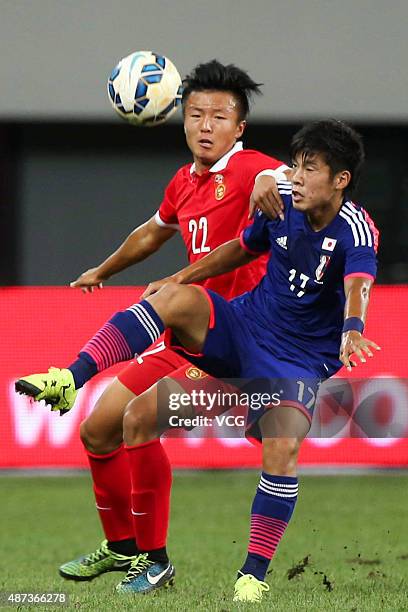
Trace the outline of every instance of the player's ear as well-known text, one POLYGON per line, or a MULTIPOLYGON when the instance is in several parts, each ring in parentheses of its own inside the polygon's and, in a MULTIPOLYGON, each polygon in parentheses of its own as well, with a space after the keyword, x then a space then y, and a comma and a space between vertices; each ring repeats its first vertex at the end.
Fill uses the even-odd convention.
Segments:
POLYGON ((344 190, 349 184, 351 180, 351 174, 348 170, 344 170, 336 174, 335 185, 337 190, 344 190))
POLYGON ((242 135, 246 127, 246 122, 247 121, 243 120, 238 123, 236 133, 236 139, 240 138, 242 135))

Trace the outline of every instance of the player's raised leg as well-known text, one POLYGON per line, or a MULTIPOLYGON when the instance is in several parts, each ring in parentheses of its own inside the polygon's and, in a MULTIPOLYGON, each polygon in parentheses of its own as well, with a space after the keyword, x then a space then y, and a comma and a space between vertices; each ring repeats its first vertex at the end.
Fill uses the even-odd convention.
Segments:
POLYGON ((298 409, 288 406, 278 406, 268 411, 261 419, 260 426, 262 433, 263 457, 263 469, 251 509, 250 536, 247 557, 238 574, 234 592, 234 601, 258 602, 262 599, 263 592, 269 590, 269 586, 264 581, 269 564, 274 555, 293 513, 298 496, 297 459, 300 446, 310 427, 310 420, 298 409))
POLYGON ((49 372, 23 377, 16 382, 16 391, 30 396, 38 401, 43 400, 51 404, 53 410, 59 410, 63 412, 72 408, 76 397, 76 391, 95 375, 117 363, 131 359, 135 355, 140 355, 156 341, 166 328, 171 328, 176 334, 185 348, 190 351, 199 351, 204 342, 210 318, 210 305, 205 292, 199 287, 168 282, 161 287, 156 293, 123 311, 118 312, 89 340, 80 352, 77 360, 65 369, 50 368, 49 372))

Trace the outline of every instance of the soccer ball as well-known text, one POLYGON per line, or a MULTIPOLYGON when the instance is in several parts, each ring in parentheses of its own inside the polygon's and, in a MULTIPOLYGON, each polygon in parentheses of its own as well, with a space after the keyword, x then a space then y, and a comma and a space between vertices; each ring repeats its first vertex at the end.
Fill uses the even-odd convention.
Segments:
POLYGON ((181 103, 182 87, 181 78, 174 64, 166 57, 150 51, 139 51, 131 54, 121 60, 111 73, 107 85, 109 99, 113 107, 118 114, 133 124, 141 126, 153 126, 164 122, 175 112, 181 103))

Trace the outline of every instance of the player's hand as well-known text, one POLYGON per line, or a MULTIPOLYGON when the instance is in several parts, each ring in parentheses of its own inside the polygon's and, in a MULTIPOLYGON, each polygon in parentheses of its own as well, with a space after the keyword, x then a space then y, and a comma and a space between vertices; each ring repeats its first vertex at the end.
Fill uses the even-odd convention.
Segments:
POLYGON ((350 356, 354 355, 359 359, 361 363, 366 363, 366 357, 373 357, 373 351, 381 350, 379 346, 374 342, 363 337, 359 331, 351 330, 342 334, 342 340, 340 350, 339 358, 348 371, 357 366, 356 359, 352 360, 350 356))
POLYGON ((101 277, 97 268, 91 268, 85 272, 80 275, 76 280, 70 283, 70 287, 77 288, 81 288, 83 292, 93 292, 95 288, 103 288, 103 281, 107 279, 101 277))
POLYGON ((278 216, 283 222, 284 218, 284 205, 278 190, 275 178, 271 176, 263 175, 256 180, 250 199, 249 212, 249 218, 253 217, 256 209, 261 210, 265 215, 271 219, 276 219, 278 216))
POLYGON ((178 282, 172 277, 165 277, 165 278, 149 283, 149 284, 144 292, 141 296, 141 299, 144 299, 153 294, 159 291, 162 287, 170 282, 178 282))

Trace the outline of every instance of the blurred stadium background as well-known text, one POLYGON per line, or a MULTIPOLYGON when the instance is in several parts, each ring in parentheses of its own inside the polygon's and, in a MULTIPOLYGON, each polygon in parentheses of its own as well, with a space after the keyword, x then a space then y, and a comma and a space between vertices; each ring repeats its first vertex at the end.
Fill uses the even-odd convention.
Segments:
MULTIPOLYGON (((239 64, 263 85, 264 95, 255 101, 244 143, 288 161, 288 145, 295 130, 308 119, 331 116, 350 120, 364 135, 368 160, 356 199, 364 204, 381 230, 378 283, 388 286, 375 294, 369 320, 371 335, 384 347, 381 357, 360 375, 407 375, 406 359, 392 346, 397 336, 407 343, 408 251, 407 228, 408 216, 408 76, 402 65, 408 51, 405 25, 408 13, 407 3, 394 1, 389 10, 380 1, 346 1, 340 4, 315 1, 277 4, 256 0, 251 4, 209 1, 199 8, 181 0, 176 4, 121 1, 115 9, 105 0, 80 4, 44 0, 39 4, 2 3, 0 72, 4 86, 0 100, 0 215, 3 232, 0 244, 3 323, 3 343, 9 342, 1 369, 6 417, 2 464, 61 464, 56 458, 63 447, 66 464, 83 464, 84 460, 76 439, 76 427, 95 392, 91 384, 71 426, 47 414, 33 427, 39 409, 10 394, 10 384, 16 375, 70 360, 79 345, 119 304, 134 300, 134 290, 104 289, 104 295, 84 296, 68 289, 44 290, 44 286, 65 286, 80 273, 104 259, 132 229, 152 215, 161 201, 163 189, 177 168, 190 160, 179 116, 169 124, 153 129, 135 129, 115 116, 107 100, 106 79, 117 60, 135 49, 156 49, 172 58, 183 75, 197 63, 214 58, 239 64), (64 442, 53 443, 55 427, 65 432, 64 442), (48 443, 37 453, 40 439, 48 443), (63 343, 57 330, 66 329, 63 343), (21 426, 32 433, 20 434, 21 426)), ((139 286, 174 271, 185 262, 184 247, 176 236, 145 264, 129 269, 112 280, 111 285, 139 286)), ((201 463, 216 464, 211 453, 201 463)), ((188 453, 182 452, 182 464, 189 465, 188 453)), ((375 464, 367 447, 367 462, 375 464)), ((104 382, 100 377, 95 385, 100 389, 104 382)), ((196 448, 201 459, 208 454, 196 448)), ((387 464, 393 463, 387 450, 387 464)))
MULTIPOLYGON (((147 263, 126 271, 112 281, 114 286, 92 296, 65 288, 79 273, 101 261, 137 225, 151 216, 160 202, 163 189, 177 168, 190 160, 179 116, 167 125, 149 130, 130 127, 114 116, 106 95, 106 79, 118 59, 137 49, 154 49, 169 56, 183 75, 197 63, 213 58, 238 64, 264 85, 264 96, 255 102, 244 144, 288 160, 288 145, 293 132, 306 120, 330 116, 351 121, 364 135, 367 162, 356 200, 363 203, 381 231, 378 284, 369 315, 370 336, 383 347, 382 355, 359 375, 408 378, 406 351, 408 340, 408 75, 406 68, 408 5, 404 0, 344 0, 340 3, 317 0, 279 2, 264 0, 193 3, 181 0, 172 3, 120 0, 113 4, 106 0, 19 2, 1 1, 0 68, 2 91, 0 98, 0 217, 3 237, 0 242, 0 294, 2 349, 0 373, 3 416, 0 468, 53 467, 86 467, 77 433, 79 424, 108 379, 102 376, 88 387, 78 407, 63 419, 14 395, 12 385, 18 375, 70 360, 80 343, 114 311, 139 295, 137 287, 171 272, 185 262, 182 242, 175 238, 147 263)), ((302 467, 408 467, 408 446, 404 437, 383 439, 308 441, 302 459, 302 467)), ((168 449, 175 467, 258 467, 259 455, 242 440, 212 441, 189 438, 182 441, 168 440, 168 449)), ((407 406, 407 389, 394 400, 407 406)), ((398 485, 406 488, 406 477, 398 476, 398 485)), ((393 410, 394 397, 391 391, 386 400, 393 410)), ((91 513, 91 492, 87 503, 91 513)), ((17 511, 10 505, 10 517, 17 511)))

